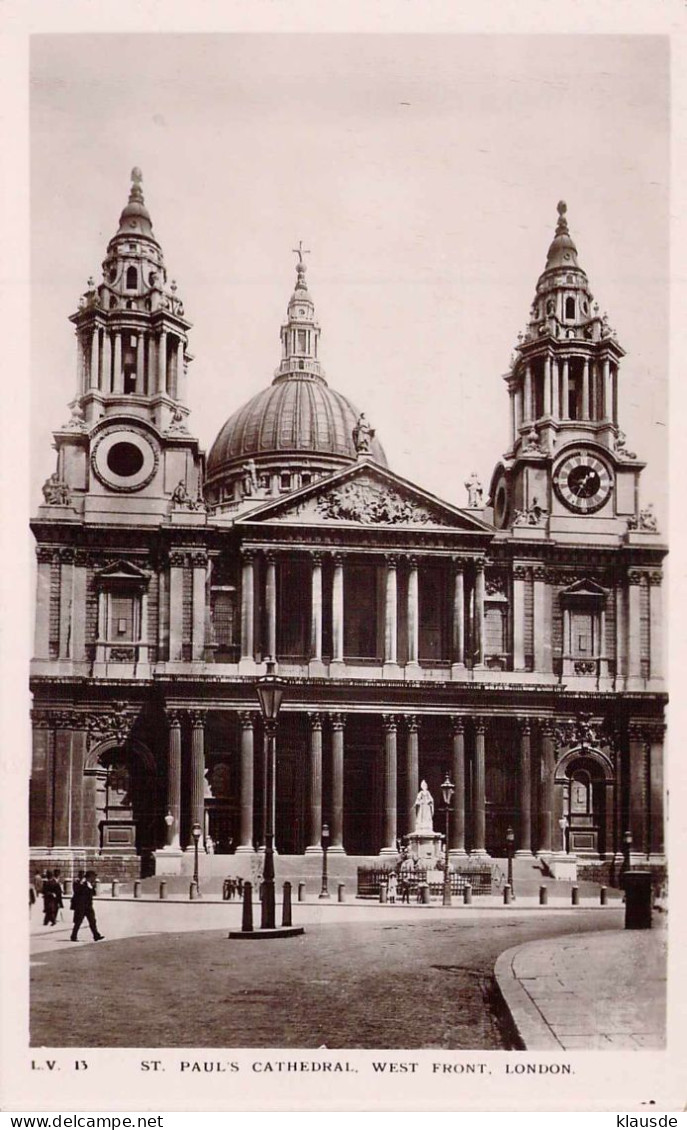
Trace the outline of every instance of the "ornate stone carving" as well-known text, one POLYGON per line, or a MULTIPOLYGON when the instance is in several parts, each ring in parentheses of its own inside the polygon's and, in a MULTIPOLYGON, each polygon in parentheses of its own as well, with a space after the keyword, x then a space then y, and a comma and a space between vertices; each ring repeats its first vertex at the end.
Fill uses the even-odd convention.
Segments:
POLYGON ((520 581, 524 581, 528 579, 530 572, 529 568, 524 566, 520 566, 516 565, 513 569, 513 575, 514 579, 520 581))
POLYGON ((70 488, 59 476, 57 472, 53 472, 45 482, 42 487, 42 491, 45 505, 68 506, 72 504, 72 492, 70 488))
POLYGON ((553 730, 557 747, 568 747, 578 745, 583 745, 597 746, 606 740, 603 738, 604 724, 593 721, 593 716, 581 714, 575 719, 562 719, 555 722, 553 730))
POLYGON ((515 510, 513 521, 513 526, 543 526, 548 516, 548 509, 538 504, 538 499, 534 497, 530 506, 526 509, 515 510))
POLYGON ((167 709, 166 714, 168 722, 170 728, 181 728, 182 714, 180 710, 176 708, 170 708, 172 709, 167 709))
POLYGON ((649 585, 659 587, 662 585, 662 581, 663 577, 661 571, 655 571, 648 574, 647 573, 649 585))
POLYGON ((193 729, 204 729, 207 715, 207 710, 195 708, 188 711, 187 713, 193 729))
POLYGON ((409 733, 418 733, 421 725, 421 719, 416 715, 406 715, 405 720, 406 726, 409 733))
POLYGON ((205 550, 196 550, 191 555, 191 564, 193 568, 206 568, 208 563, 208 556, 205 550))
POLYGON ((183 568, 186 563, 186 554, 181 551, 170 550, 168 559, 170 568, 183 568))
POLYGON ((384 730, 388 733, 397 733, 398 721, 397 716, 393 714, 383 714, 382 717, 384 730))
POLYGON ((250 458, 243 466, 241 470, 241 486, 243 497, 250 497, 257 494, 259 487, 256 464, 254 459, 250 458))
POLYGON ((597 668, 597 661, 592 659, 590 660, 576 659, 573 662, 573 667, 575 675, 581 676, 588 675, 595 675, 597 668))
POLYGON ((341 713, 336 712, 329 715, 331 723, 332 730, 343 731, 346 724, 346 715, 341 713))
POLYGON ((546 454, 540 443, 536 428, 532 427, 532 429, 528 432, 523 441, 521 450, 523 454, 546 454))
POLYGON ((200 499, 192 499, 187 490, 183 479, 180 479, 171 496, 172 509, 187 509, 193 511, 201 511, 205 509, 204 502, 200 499))
POLYGON ((626 434, 621 430, 619 430, 614 445, 616 453, 628 459, 636 459, 637 457, 635 452, 627 450, 626 443, 626 434))
POLYGON ((425 508, 375 484, 368 482, 350 482, 315 501, 316 510, 327 519, 359 522, 366 524, 403 524, 420 525, 429 523, 438 524, 447 524, 425 508))
POLYGON ((115 738, 119 744, 123 744, 131 732, 136 716, 135 710, 122 701, 114 701, 100 710, 87 712, 84 716, 83 728, 87 729, 91 739, 100 740, 108 738, 115 738))
POLYGON ((78 397, 70 403, 69 407, 71 412, 71 416, 67 423, 62 426, 62 431, 85 431, 87 426, 85 419, 84 411, 81 405, 80 399, 78 397))
POLYGON ((188 434, 188 429, 185 422, 185 416, 183 411, 179 405, 176 405, 173 411, 172 419, 167 432, 171 433, 188 434))
POLYGON ((465 731, 465 720, 463 716, 452 715, 450 720, 451 722, 451 727, 453 735, 462 735, 465 731))
POLYGON ((628 518, 628 530, 653 533, 659 533, 658 528, 657 519, 654 510, 653 503, 648 503, 645 507, 640 509, 639 514, 628 518))
POLYGON ((323 727, 323 715, 319 712, 316 711, 312 712, 308 712, 308 715, 311 731, 321 731, 323 727))
POLYGON ((545 567, 541 566, 535 566, 532 571, 532 576, 534 581, 545 582, 548 580, 548 571, 545 567))
POLYGON ((55 548, 46 546, 36 546, 36 557, 38 564, 51 564, 56 557, 58 552, 55 548))
POLYGON ((485 576, 485 589, 487 596, 499 595, 504 596, 507 594, 507 581, 505 575, 500 572, 491 572, 485 576))
POLYGON ((239 723, 242 730, 248 730, 252 731, 254 729, 256 718, 256 713, 251 711, 239 711, 238 714, 239 723))
POLYGON ((633 569, 629 570, 627 575, 629 584, 634 585, 643 585, 647 583, 647 575, 643 571, 633 569))
POLYGON ((482 508, 484 504, 483 497, 484 493, 482 485, 477 472, 473 471, 469 479, 465 481, 464 485, 468 494, 468 509, 478 509, 482 508))

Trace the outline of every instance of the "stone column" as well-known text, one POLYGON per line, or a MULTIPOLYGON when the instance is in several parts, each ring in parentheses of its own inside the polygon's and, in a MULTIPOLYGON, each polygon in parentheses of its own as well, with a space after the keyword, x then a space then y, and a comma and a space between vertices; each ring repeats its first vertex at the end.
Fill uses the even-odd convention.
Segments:
POLYGON ((545 417, 550 417, 552 413, 552 396, 553 392, 552 387, 553 380, 552 376, 553 372, 553 367, 551 355, 547 354, 544 360, 544 377, 543 400, 543 409, 545 417))
POLYGON ((276 558, 274 553, 268 552, 266 556, 266 575, 265 590, 267 625, 267 659, 276 660, 277 643, 276 634, 277 623, 276 592, 276 558))
POLYGON ((407 624, 408 648, 407 665, 412 666, 419 666, 419 597, 418 574, 418 562, 416 556, 410 556, 409 561, 407 603, 407 624))
POLYGON ((253 849, 254 799, 254 730, 255 714, 249 711, 240 711, 238 716, 241 730, 240 763, 240 823, 239 842, 236 853, 250 853, 253 849))
POLYGON ((311 658, 317 662, 322 662, 322 621, 323 617, 322 590, 322 553, 312 553, 311 558, 311 633, 310 650, 311 658))
POLYGON ((100 387, 103 393, 107 394, 111 391, 112 385, 112 343, 110 331, 105 327, 103 339, 102 367, 100 381, 100 387))
POLYGON ((168 749, 167 811, 173 818, 173 823, 167 829, 167 848, 176 851, 180 851, 181 792, 181 716, 179 710, 168 710, 167 714, 169 726, 168 749))
POLYGON ((453 666, 463 668, 465 664, 465 634, 464 611, 465 606, 464 593, 464 561, 460 558, 453 558, 453 597, 452 620, 452 654, 453 666))
POLYGON ((531 802, 532 790, 531 767, 531 728, 529 718, 520 719, 519 792, 519 802, 520 834, 517 855, 531 855, 531 802))
POLYGON ((534 670, 540 672, 549 674, 552 670, 552 635, 551 612, 551 592, 547 582, 546 569, 536 566, 533 570, 533 609, 534 621, 533 630, 534 652, 534 670))
POLYGON ((511 444, 514 445, 516 441, 517 433, 517 410, 516 391, 514 387, 509 387, 510 407, 511 430, 512 436, 511 444))
POLYGON ((650 634, 649 647, 649 671, 651 679, 659 679, 663 677, 662 636, 662 574, 658 570, 648 574, 649 592, 650 634))
POLYGON ((524 671, 524 587, 528 579, 528 572, 524 565, 513 565, 513 671, 524 671))
POLYGON ((205 551, 192 553, 192 660, 197 661, 204 659, 205 649, 206 586, 208 559, 205 551))
POLYGON ((662 855, 664 851, 663 779, 663 741, 665 729, 663 724, 658 723, 648 727, 649 749, 649 788, 650 796, 649 819, 649 850, 652 855, 662 855))
POLYGON ((641 674, 641 587, 644 577, 643 573, 637 570, 629 570, 628 575, 628 636, 627 641, 628 663, 628 678, 640 679, 641 674))
POLYGON ((614 366, 612 370, 612 375, 611 379, 612 387, 612 420, 617 426, 618 420, 618 367, 614 366))
POLYGON ((332 599, 333 649, 332 662, 344 663, 344 581, 343 556, 335 553, 334 560, 332 599))
POLYGON ((385 735, 384 798, 383 845, 380 854, 396 854, 397 828, 397 719, 395 715, 388 715, 384 714, 383 721, 385 735))
POLYGON ((178 343, 176 358, 176 399, 184 403, 186 402, 186 374, 184 361, 185 343, 181 338, 178 343))
POLYGON ((60 551, 59 623, 59 658, 71 658, 72 653, 71 642, 71 632, 73 609, 73 591, 74 551, 70 548, 65 548, 60 551))
POLYGON ((408 715, 406 719, 407 733, 406 756, 406 796, 404 832, 412 832, 415 826, 414 817, 414 805, 419 786, 419 718, 415 715, 408 715))
POLYGON ((615 652, 616 676, 620 677, 626 674, 626 625, 627 619, 626 592, 621 579, 617 579, 615 586, 615 652))
POLYGON ((37 546, 36 551, 37 564, 34 648, 34 658, 39 659, 49 659, 50 655, 49 643, 50 639, 50 611, 51 581, 53 550, 43 546, 37 546))
POLYGON ((564 358, 562 362, 561 385, 561 399, 562 401, 560 414, 562 419, 569 419, 569 358, 564 358))
POLYGON ((540 853, 547 854, 553 850, 553 833, 555 762, 555 754, 554 731, 553 723, 543 722, 541 729, 541 741, 540 814, 540 853))
POLYGON ((582 386, 582 393, 581 420, 587 420, 590 418, 589 403, 589 359, 585 357, 583 361, 582 386))
POLYGON ((485 821, 485 739, 486 723, 483 718, 474 718, 475 742, 473 769, 473 842, 471 854, 482 855, 486 854, 485 837, 486 832, 485 821))
POLYGON ((524 388, 524 422, 530 422, 533 420, 532 387, 532 376, 531 367, 528 362, 525 367, 524 388))
POLYGON ((451 854, 465 855, 465 752, 464 719, 459 716, 453 716, 451 720, 453 743, 453 778, 455 786, 455 796, 450 848, 451 854))
POLYGON ((560 368, 558 360, 554 358, 552 361, 552 414, 555 419, 559 419, 561 415, 560 406, 560 368))
MULTIPOLYGON (((87 586, 87 576, 88 556, 81 550, 76 550, 74 555, 73 576, 72 620, 71 627, 71 656, 76 661, 82 661, 86 659, 86 642, 85 637, 87 586)), ((144 592, 142 600, 146 599, 148 593, 144 592)))
POLYGON ((113 389, 114 393, 119 394, 123 393, 124 386, 122 356, 122 337, 121 332, 117 331, 114 335, 113 380, 113 389))
POLYGON ((81 395, 87 391, 88 387, 88 378, 86 370, 86 364, 83 338, 82 334, 77 332, 76 336, 77 352, 76 379, 76 389, 77 395, 81 395))
POLYGON ((170 611, 169 634, 169 661, 180 661, 183 657, 183 578, 185 562, 185 555, 180 552, 171 551, 169 555, 170 573, 170 611))
POLYGON ((89 383, 91 389, 99 389, 99 331, 97 325, 93 331, 91 339, 90 370, 90 379, 89 383))
POLYGON ((53 715, 55 732, 53 786, 53 826, 55 847, 68 847, 71 842, 71 798, 72 776, 71 756, 72 736, 72 714, 68 711, 56 711, 53 715))
POLYGON ((612 413, 612 392, 610 380, 610 361, 607 355, 602 360, 603 386, 603 417, 604 421, 610 421, 612 413))
MULTIPOLYGON (((196 823, 204 830, 205 826, 204 817, 205 773, 205 751, 204 746, 206 711, 202 710, 190 710, 189 714, 191 725, 191 805, 190 822, 191 826, 196 823)), ((186 850, 193 850, 193 843, 189 828, 189 842, 186 850)))
POLYGON ((309 785, 308 838, 306 853, 313 852, 321 852, 322 848, 321 836, 322 820, 322 715, 312 711, 309 715, 310 729, 309 785))
POLYGON ((157 370, 157 385, 156 389, 157 393, 166 393, 167 389, 166 384, 167 362, 167 334, 163 329, 159 336, 157 346, 157 359, 158 363, 157 370))
POLYGON ((397 638, 398 634, 397 615, 397 558, 389 554, 386 560, 385 627, 384 664, 397 665, 397 638))
POLYGON ((53 720, 51 712, 34 708, 31 712, 32 730, 32 758, 30 788, 30 824, 29 831, 32 847, 49 848, 53 846, 53 819, 54 739, 53 720))
POLYGON ((475 665, 480 667, 484 666, 484 611, 485 589, 485 578, 484 574, 485 564, 484 559, 477 559, 475 563, 475 591, 474 614, 474 629, 475 635, 473 652, 475 665))
POLYGON ((648 764, 647 760, 648 744, 645 733, 641 727, 632 725, 628 728, 629 744, 630 828, 632 835, 632 854, 647 854, 648 849, 647 828, 647 815, 648 803, 647 790, 648 764))
POLYGON ((331 716, 332 732, 332 795, 331 818, 331 835, 329 851, 344 852, 343 837, 344 795, 344 739, 345 715, 334 712, 331 716))
POLYGON ((145 332, 139 331, 137 335, 136 368, 136 382, 135 386, 137 395, 145 395, 145 332))
POLYGON ((241 617, 241 661, 248 661, 253 664, 255 651, 254 638, 254 578, 255 558, 253 550, 243 550, 242 551, 241 617))

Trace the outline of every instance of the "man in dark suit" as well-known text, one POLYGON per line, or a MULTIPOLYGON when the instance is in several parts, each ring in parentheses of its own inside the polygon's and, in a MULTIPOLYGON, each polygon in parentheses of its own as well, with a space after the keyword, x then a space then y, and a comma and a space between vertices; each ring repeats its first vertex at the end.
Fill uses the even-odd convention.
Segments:
POLYGON ((95 941, 102 940, 103 936, 98 931, 93 905, 97 876, 94 871, 88 870, 83 881, 75 884, 71 903, 74 914, 73 926, 71 938, 74 942, 78 940, 78 932, 84 918, 86 918, 95 941))

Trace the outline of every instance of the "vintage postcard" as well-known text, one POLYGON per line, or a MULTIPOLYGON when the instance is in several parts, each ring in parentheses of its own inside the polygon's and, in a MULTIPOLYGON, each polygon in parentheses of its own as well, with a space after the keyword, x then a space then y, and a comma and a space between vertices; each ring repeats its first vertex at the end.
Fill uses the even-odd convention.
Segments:
POLYGON ((4 373, 11 458, 5 457, 3 534, 19 565, 6 580, 4 810, 9 885, 4 922, 16 999, 6 1009, 2 1106, 9 1110, 182 1110, 671 1111, 683 1107, 675 928, 680 905, 679 843, 671 825, 685 792, 675 745, 682 713, 668 646, 679 617, 667 580, 681 575, 676 474, 669 471, 669 418, 678 419, 680 356, 670 334, 681 272, 678 248, 682 29, 659 20, 570 26, 547 17, 485 26, 400 13, 398 22, 244 19, 148 26, 140 18, 106 25, 78 9, 58 28, 41 7, 6 48, 18 159, 5 173, 6 292, 17 264, 17 359, 4 373), (29 167, 16 225, 10 205, 29 167))

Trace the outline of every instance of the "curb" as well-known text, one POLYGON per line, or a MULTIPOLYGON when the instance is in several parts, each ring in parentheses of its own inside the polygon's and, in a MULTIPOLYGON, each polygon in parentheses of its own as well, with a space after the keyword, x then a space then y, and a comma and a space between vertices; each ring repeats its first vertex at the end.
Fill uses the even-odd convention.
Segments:
POLYGON ((494 966, 494 977, 503 1002, 510 1015, 521 1048, 527 1050, 550 1051, 562 1051, 563 1047, 553 1033, 551 1029, 515 974, 513 966, 515 959, 525 949, 540 942, 528 942, 509 949, 500 954, 494 966))

